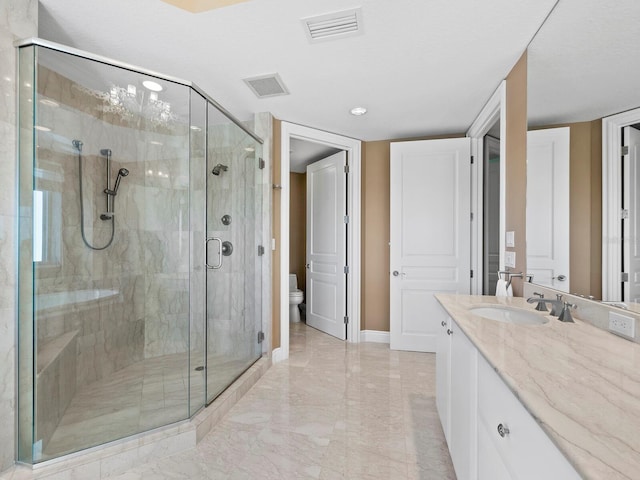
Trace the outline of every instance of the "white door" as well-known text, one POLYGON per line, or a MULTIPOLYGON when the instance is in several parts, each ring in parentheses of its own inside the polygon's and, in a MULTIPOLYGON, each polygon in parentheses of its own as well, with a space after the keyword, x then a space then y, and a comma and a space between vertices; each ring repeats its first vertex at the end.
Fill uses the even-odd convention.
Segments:
POLYGON ((623 241, 623 250, 624 260, 623 271, 628 274, 628 281, 623 283, 624 301, 640 303, 640 163, 640 131, 632 127, 624 127, 624 144, 629 147, 629 153, 625 156, 624 171, 624 191, 623 208, 628 210, 627 218, 624 222, 623 241))
POLYGON ((346 229, 345 216, 347 212, 346 205, 346 152, 343 151, 307 166, 307 275, 306 279, 307 293, 307 309, 306 318, 307 324, 324 332, 344 340, 346 336, 346 327, 344 319, 346 314, 346 229))
POLYGON ((391 143, 390 186, 390 271, 390 345, 391 349, 436 352, 438 329, 447 316, 434 297, 436 293, 470 294, 470 138, 440 140, 391 143))
POLYGON ((534 283, 551 287, 568 293, 570 287, 569 264, 569 245, 570 241, 569 190, 570 128, 559 128, 529 131, 527 135, 527 177, 526 200, 526 231, 527 273, 532 274, 534 283))

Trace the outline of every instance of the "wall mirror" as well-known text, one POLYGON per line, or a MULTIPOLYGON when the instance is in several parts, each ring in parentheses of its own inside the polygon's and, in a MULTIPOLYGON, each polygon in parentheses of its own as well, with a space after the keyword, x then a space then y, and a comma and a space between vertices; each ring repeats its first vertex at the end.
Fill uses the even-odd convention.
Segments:
MULTIPOLYGON (((606 2, 595 0, 560 0, 533 40, 528 51, 528 95, 527 236, 527 270, 534 275, 533 282, 563 291, 607 301, 631 303, 634 299, 624 284, 625 278, 640 280, 640 265, 635 270, 629 259, 637 243, 640 254, 640 240, 630 235, 632 226, 620 218, 623 209, 630 218, 640 217, 625 200, 624 182, 629 181, 630 166, 626 169, 627 181, 620 175, 625 168, 616 169, 616 178, 609 178, 603 151, 603 118, 640 107, 638 83, 640 64, 631 47, 640 39, 637 26, 640 21, 640 2, 633 0, 606 2), (611 282, 618 288, 609 288, 611 282)), ((616 124, 613 132, 624 138, 624 125, 616 124)), ((618 155, 612 162, 629 164, 629 160, 618 155)), ((626 127, 640 122, 640 113, 636 123, 629 117, 626 127)))

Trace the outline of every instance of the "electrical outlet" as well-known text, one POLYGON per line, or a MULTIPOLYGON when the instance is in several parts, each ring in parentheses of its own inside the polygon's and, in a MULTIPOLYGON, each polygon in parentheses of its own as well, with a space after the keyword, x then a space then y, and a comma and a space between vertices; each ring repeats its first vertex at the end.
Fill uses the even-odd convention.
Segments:
POLYGON ((626 337, 633 338, 635 337, 635 318, 623 315, 613 312, 609 312, 609 330, 612 332, 626 337))
POLYGON ((516 252, 508 251, 506 251, 504 257, 505 267, 511 268, 515 268, 516 264, 516 252))

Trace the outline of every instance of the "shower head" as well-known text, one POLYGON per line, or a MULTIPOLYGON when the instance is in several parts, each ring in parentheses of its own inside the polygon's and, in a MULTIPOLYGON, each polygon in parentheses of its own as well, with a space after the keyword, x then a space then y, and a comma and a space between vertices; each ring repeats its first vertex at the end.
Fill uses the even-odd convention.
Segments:
POLYGON ((219 176, 221 172, 222 171, 226 171, 228 170, 228 166, 221 164, 217 164, 212 170, 212 174, 219 176))
POLYGON ((107 188, 104 191, 107 195, 116 196, 118 192, 119 186, 122 178, 128 176, 130 172, 129 171, 129 170, 125 168, 121 168, 118 172, 114 187, 112 190, 107 188))
POLYGON ((101 149, 100 152, 100 154, 107 157, 111 157, 112 153, 111 149, 101 149))

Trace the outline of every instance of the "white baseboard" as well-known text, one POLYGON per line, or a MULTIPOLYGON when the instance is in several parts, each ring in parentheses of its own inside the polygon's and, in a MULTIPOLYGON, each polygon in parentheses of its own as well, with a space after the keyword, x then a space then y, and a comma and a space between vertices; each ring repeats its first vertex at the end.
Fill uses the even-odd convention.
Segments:
POLYGON ((390 343, 390 332, 371 330, 364 330, 360 332, 360 341, 363 342, 381 343, 388 344, 390 343))
POLYGON ((272 361, 272 365, 280 362, 286 359, 285 354, 285 353, 282 348, 278 347, 272 351, 271 357, 272 361))

